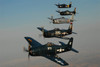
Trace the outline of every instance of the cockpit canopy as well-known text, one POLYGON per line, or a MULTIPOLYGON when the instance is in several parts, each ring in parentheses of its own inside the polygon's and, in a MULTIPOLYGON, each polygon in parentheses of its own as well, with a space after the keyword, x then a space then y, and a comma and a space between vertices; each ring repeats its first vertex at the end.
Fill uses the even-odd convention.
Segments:
POLYGON ((59 31, 60 29, 59 28, 55 28, 54 30, 59 31))
POLYGON ((50 46, 55 45, 51 42, 49 42, 45 45, 50 46))
POLYGON ((66 17, 62 17, 60 18, 64 18, 66 17))

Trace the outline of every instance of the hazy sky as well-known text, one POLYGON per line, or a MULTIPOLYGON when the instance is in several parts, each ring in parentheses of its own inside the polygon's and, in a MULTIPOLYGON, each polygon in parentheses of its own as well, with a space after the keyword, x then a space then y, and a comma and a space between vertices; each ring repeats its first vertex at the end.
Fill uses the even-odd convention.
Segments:
MULTIPOLYGON (((0 0, 0 67, 48 67, 58 67, 59 65, 45 58, 41 57, 31 57, 31 59, 28 63, 27 53, 23 52, 23 46, 26 46, 27 48, 27 44, 28 44, 24 38, 25 36, 29 36, 37 40, 41 43, 44 44, 48 42, 48 41, 53 42, 56 44, 59 44, 58 41, 62 41, 66 43, 69 41, 55 38, 51 39, 44 39, 43 37, 39 37, 40 34, 43 34, 35 27, 44 26, 45 26, 46 29, 52 29, 56 27, 67 29, 69 25, 67 23, 66 25, 62 24, 58 25, 54 25, 49 23, 51 21, 48 19, 46 19, 52 15, 55 17, 60 17, 59 13, 54 12, 59 9, 53 4, 58 3, 67 3, 67 4, 71 1, 72 1, 72 5, 73 7, 68 10, 74 10, 74 7, 78 8, 77 9, 77 13, 79 13, 75 15, 75 20, 78 20, 72 23, 74 23, 74 27, 73 31, 78 33, 76 36, 75 34, 68 36, 70 37, 74 37, 74 41, 73 48, 77 49, 80 53, 77 54, 73 52, 68 52, 58 55, 70 64, 68 67, 100 67, 100 27, 100 0, 0 0)), ((70 17, 69 15, 68 18, 70 17)))

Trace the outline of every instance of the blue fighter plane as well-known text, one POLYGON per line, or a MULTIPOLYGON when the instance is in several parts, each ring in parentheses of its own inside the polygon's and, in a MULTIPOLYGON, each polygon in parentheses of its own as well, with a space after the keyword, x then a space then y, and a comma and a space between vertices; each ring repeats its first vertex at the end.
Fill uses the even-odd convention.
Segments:
POLYGON ((27 50, 24 46, 24 51, 28 52, 28 58, 31 56, 41 56, 46 58, 56 63, 61 65, 62 66, 70 65, 68 63, 61 58, 60 57, 59 58, 57 54, 63 53, 64 52, 73 51, 77 53, 79 52, 73 48, 72 47, 73 42, 73 38, 71 37, 68 43, 69 44, 62 43, 64 42, 58 42, 62 45, 57 45, 53 43, 49 42, 47 44, 43 45, 30 37, 25 37, 25 38, 28 42, 29 43, 28 48, 27 50))

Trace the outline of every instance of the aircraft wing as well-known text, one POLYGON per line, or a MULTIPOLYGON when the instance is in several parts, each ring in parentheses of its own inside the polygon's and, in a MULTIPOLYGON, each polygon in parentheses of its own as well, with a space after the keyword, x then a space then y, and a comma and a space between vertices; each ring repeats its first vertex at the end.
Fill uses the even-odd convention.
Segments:
POLYGON ((30 37, 24 37, 32 47, 33 48, 41 46, 41 44, 35 40, 30 37))
POLYGON ((56 55, 52 56, 54 55, 51 55, 47 56, 43 56, 50 60, 56 63, 61 65, 62 66, 70 65, 62 59, 56 55))
POLYGON ((39 29, 41 31, 42 31, 46 32, 47 30, 43 28, 39 27, 36 28, 39 29))

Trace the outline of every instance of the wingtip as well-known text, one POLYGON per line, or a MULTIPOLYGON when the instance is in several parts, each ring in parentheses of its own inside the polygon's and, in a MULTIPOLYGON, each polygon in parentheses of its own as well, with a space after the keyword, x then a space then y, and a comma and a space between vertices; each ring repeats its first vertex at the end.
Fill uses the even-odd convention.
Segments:
POLYGON ((40 27, 37 27, 38 30, 40 27))
POLYGON ((32 38, 30 37, 26 37, 28 36, 24 37, 26 40, 32 38))
POLYGON ((26 39, 27 39, 27 37, 23 37, 26 39))
POLYGON ((63 65, 61 66, 68 66, 70 64, 66 63, 63 65))

